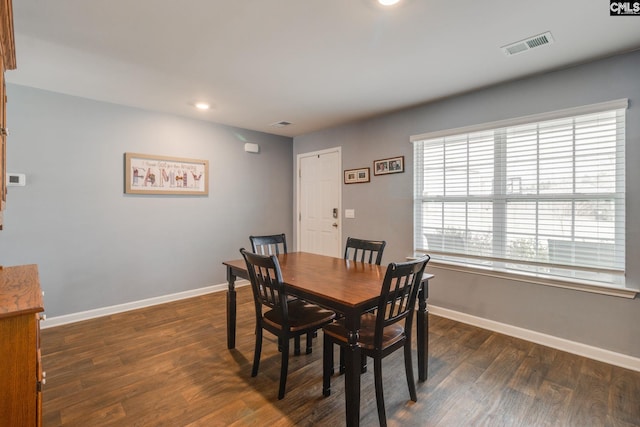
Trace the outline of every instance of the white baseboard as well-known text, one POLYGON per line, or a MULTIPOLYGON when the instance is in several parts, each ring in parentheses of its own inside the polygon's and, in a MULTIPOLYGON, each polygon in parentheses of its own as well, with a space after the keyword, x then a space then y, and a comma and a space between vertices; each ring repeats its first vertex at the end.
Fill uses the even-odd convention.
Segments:
MULTIPOLYGON (((436 306, 429 305, 429 312, 432 314, 525 340, 614 365, 640 372, 640 359, 630 356, 568 340, 495 321, 436 306)), ((223 283, 192 290, 111 306, 65 315, 47 318, 45 322, 41 322, 42 329, 63 325, 156 305, 216 292, 227 291, 227 284, 223 283)), ((250 283, 245 280, 237 280, 236 287, 246 286, 250 283)))
MULTIPOLYGON (((216 292, 225 291, 229 288, 226 282, 222 284, 213 285, 197 289, 166 295, 100 308, 66 315, 51 317, 47 317, 45 321, 40 323, 42 329, 68 324, 91 319, 128 311, 151 306, 216 292)), ((236 288, 242 286, 249 285, 248 281, 240 279, 236 281, 236 288)))
POLYGON ((628 369, 640 372, 640 359, 630 356, 572 341, 514 326, 482 318, 440 307, 429 305, 429 312, 432 314, 507 335, 578 355, 628 369))

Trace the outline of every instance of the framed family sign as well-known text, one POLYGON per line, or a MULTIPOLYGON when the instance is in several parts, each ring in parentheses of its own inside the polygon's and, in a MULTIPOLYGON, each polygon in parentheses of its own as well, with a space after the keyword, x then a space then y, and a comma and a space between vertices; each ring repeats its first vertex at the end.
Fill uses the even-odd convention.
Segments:
POLYGON ((404 155, 396 157, 378 160, 374 161, 374 175, 380 175, 404 172, 404 155))
POLYGON ((204 160, 153 155, 134 153, 125 153, 125 193, 130 194, 184 195, 208 195, 209 167, 208 160, 204 160))
POLYGON ((347 184, 364 183, 370 181, 370 167, 365 168, 345 170, 344 173, 344 183, 347 184))

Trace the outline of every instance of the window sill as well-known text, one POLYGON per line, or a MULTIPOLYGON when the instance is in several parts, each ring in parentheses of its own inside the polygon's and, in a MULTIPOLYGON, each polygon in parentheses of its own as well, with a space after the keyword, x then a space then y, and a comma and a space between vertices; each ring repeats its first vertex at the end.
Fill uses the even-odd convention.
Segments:
MULTIPOLYGON (((564 275, 553 275, 543 272, 535 271, 537 267, 527 266, 531 271, 516 270, 508 267, 511 263, 488 261, 478 265, 478 260, 474 260, 458 257, 432 255, 429 266, 440 269, 475 274, 549 286, 632 299, 636 297, 640 290, 626 287, 624 274, 602 273, 564 269, 552 269, 557 272, 564 275)), ((542 270, 539 266, 537 269, 542 270)))

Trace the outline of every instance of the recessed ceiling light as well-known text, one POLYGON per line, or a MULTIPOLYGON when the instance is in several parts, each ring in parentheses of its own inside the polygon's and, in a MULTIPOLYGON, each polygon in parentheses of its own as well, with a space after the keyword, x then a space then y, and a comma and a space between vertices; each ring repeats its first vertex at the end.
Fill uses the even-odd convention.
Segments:
POLYGON ((399 2, 399 0, 378 0, 379 3, 384 6, 390 6, 395 4, 399 2))
POLYGON ((199 102, 195 104, 195 106, 196 108, 202 110, 208 110, 210 107, 209 103, 199 102))

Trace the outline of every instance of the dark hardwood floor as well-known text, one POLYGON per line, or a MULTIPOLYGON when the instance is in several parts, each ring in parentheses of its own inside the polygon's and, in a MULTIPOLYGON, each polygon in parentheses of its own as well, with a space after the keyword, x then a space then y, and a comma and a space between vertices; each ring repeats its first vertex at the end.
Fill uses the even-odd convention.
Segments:
MULTIPOLYGON (((269 336, 264 342, 260 371, 257 377, 250 378, 254 341, 254 315, 250 287, 238 289, 238 324, 237 347, 231 351, 226 348, 225 293, 218 293, 73 324, 43 330, 41 335, 44 367, 47 373, 43 407, 44 427, 60 426, 344 426, 344 379, 339 376, 332 377, 332 396, 322 398, 322 338, 315 339, 312 355, 291 356, 286 397, 277 401, 280 359, 275 340, 269 336)), ((435 316, 430 316, 429 379, 424 383, 417 383, 418 402, 410 402, 404 373, 402 351, 396 352, 383 361, 386 408, 389 426, 640 426, 640 373, 613 366, 435 316)), ((361 426, 378 426, 372 373, 371 368, 362 378, 361 426)))

